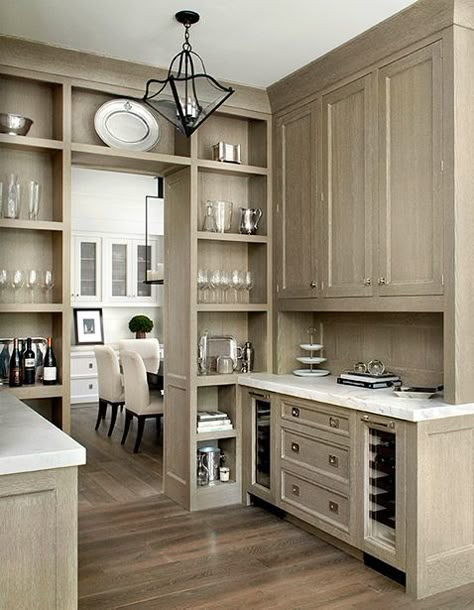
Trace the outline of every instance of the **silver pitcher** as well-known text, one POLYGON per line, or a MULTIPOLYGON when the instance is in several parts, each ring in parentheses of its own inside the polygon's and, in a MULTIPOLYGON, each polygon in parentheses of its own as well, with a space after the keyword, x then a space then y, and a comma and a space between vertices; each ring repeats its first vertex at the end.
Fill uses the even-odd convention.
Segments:
POLYGON ((241 234, 245 234, 252 235, 256 233, 258 228, 258 224, 263 214, 262 208, 240 208, 240 219, 239 230, 241 234))

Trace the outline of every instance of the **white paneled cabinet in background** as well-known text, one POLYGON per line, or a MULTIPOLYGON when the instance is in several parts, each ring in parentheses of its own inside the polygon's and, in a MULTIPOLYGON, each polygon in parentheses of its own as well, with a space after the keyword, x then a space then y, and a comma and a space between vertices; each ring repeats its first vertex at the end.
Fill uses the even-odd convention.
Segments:
MULTIPOLYGON (((73 272, 71 296, 73 304, 87 303, 105 305, 124 304, 132 306, 142 304, 157 305, 157 290, 156 286, 144 284, 146 273, 146 246, 144 240, 120 236, 106 236, 78 234, 73 237, 73 272)), ((158 260, 158 238, 150 238, 148 245, 148 259, 152 269, 156 268, 158 260)))

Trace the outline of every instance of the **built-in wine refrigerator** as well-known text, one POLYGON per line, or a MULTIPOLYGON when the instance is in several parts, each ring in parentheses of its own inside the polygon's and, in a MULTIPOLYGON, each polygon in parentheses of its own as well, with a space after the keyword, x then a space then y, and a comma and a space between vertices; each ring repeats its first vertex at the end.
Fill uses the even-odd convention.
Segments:
POLYGON ((405 431, 403 422, 375 416, 361 415, 360 420, 364 442, 363 452, 365 480, 364 485, 364 550, 378 559, 400 569, 404 569, 405 559, 405 480, 405 431))

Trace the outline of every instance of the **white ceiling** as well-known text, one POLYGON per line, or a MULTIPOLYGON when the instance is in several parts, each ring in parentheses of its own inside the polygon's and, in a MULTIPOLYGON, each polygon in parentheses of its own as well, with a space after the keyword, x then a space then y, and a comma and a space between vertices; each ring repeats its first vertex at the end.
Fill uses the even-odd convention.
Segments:
POLYGON ((201 13, 201 21, 191 29, 191 41, 195 50, 203 57, 208 73, 234 82, 265 87, 362 32, 409 5, 412 0, 234 0, 104 0, 0 0, 0 33, 117 58, 140 62, 167 68, 171 58, 181 48, 183 27, 173 19, 177 10, 190 9, 201 13))

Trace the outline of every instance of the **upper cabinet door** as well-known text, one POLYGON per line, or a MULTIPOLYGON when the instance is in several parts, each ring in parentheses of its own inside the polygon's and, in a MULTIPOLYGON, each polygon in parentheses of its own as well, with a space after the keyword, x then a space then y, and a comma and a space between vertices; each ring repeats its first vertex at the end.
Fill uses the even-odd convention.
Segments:
POLYGON ((299 110, 288 114, 279 119, 277 125, 277 134, 279 155, 277 161, 277 193, 281 193, 281 199, 277 208, 279 221, 277 225, 280 257, 279 290, 279 298, 304 298, 317 296, 317 284, 314 245, 313 209, 315 204, 316 144, 316 105, 310 104, 299 110))
POLYGON ((92 237, 74 236, 74 250, 73 257, 75 270, 74 285, 72 297, 73 301, 78 302, 96 302, 101 300, 101 239, 98 237, 92 237))
POLYGON ((441 43, 435 43, 384 67, 379 72, 380 168, 379 180, 380 190, 380 255, 378 280, 380 296, 429 295, 442 294, 442 207, 441 203, 442 171, 442 106, 441 43))
POLYGON ((323 186, 323 234, 321 252, 323 256, 324 272, 323 295, 327 297, 356 297, 372 295, 372 227, 374 180, 374 143, 375 136, 373 76, 367 75, 322 97, 323 140, 322 168, 323 186))

